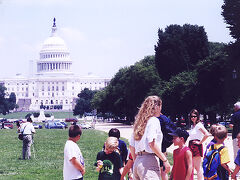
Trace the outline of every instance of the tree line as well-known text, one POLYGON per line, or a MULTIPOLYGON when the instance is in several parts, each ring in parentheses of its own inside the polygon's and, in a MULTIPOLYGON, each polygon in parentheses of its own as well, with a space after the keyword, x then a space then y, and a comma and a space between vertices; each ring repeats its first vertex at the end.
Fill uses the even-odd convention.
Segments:
MULTIPOLYGON (((92 93, 94 94, 88 103, 88 112, 95 108, 98 112, 105 113, 110 113, 117 117, 126 118, 128 122, 133 122, 139 107, 146 96, 151 95, 159 95, 163 100, 163 112, 174 119, 182 116, 186 119, 189 111, 193 108, 197 108, 205 117, 208 116, 212 123, 216 123, 216 114, 220 114, 223 117, 230 113, 232 109, 233 103, 239 100, 240 85, 239 80, 239 68, 240 22, 240 1, 229 0, 225 0, 222 9, 222 14, 226 23, 230 31, 230 35, 234 38, 234 42, 227 44, 215 42, 209 42, 207 35, 203 26, 185 24, 182 26, 174 24, 167 26, 164 30, 158 29, 158 40, 155 46, 155 55, 148 56, 131 66, 120 69, 111 80, 109 85, 105 89, 92 93)), ((75 110, 80 107, 78 103, 75 110)), ((77 101, 83 103, 83 99, 77 101)), ((81 93, 78 95, 84 97, 81 93)))

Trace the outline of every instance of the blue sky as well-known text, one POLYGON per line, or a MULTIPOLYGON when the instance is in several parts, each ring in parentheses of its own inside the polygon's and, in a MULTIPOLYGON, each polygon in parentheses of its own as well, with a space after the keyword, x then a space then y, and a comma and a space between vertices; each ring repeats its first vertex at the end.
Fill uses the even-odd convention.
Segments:
MULTIPOLYGON (((164 29, 171 24, 177 24, 182 25, 186 23, 196 25, 204 26, 208 36, 209 41, 229 43, 232 39, 221 15, 221 7, 224 0, 202 0, 200 1, 188 0, 90 0, 0 0, 0 77, 12 77, 17 73, 28 74, 30 67, 29 63, 31 59, 35 62, 39 57, 39 52, 45 39, 50 36, 53 18, 55 17, 59 36, 64 39, 70 51, 74 66, 73 69, 74 73, 80 75, 86 75, 90 72, 96 75, 104 77, 112 77, 122 67, 131 65, 149 55, 154 55, 154 46, 158 40, 157 33, 159 28, 164 29)), ((35 72, 35 66, 33 68, 35 72)))

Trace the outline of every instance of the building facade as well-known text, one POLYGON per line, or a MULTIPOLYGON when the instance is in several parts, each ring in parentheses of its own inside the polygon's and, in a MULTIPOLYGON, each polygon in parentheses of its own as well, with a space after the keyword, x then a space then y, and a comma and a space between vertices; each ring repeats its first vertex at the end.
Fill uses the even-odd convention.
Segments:
POLYGON ((110 82, 110 78, 103 78, 90 75, 83 77, 79 77, 74 75, 72 71, 72 61, 70 57, 70 53, 63 39, 57 35, 57 30, 56 23, 54 18, 51 35, 44 42, 42 48, 40 52, 40 57, 37 61, 37 72, 34 76, 26 78, 20 75, 16 75, 16 77, 4 79, 2 79, 0 83, 4 85, 7 88, 6 93, 8 97, 13 91, 16 95, 17 103, 19 107, 18 110, 34 110, 36 111, 42 108, 46 110, 65 110, 70 111, 74 108, 78 94, 85 88, 92 90, 100 90, 107 86, 110 82))

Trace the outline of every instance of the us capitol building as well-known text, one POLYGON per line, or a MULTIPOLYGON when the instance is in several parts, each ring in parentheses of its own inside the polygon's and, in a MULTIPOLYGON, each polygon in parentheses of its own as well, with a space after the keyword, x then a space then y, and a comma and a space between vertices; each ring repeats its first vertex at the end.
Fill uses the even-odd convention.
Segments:
POLYGON ((7 88, 6 93, 8 97, 13 91, 16 95, 17 105, 19 106, 18 111, 23 111, 32 110, 37 111, 41 108, 47 110, 71 110, 75 107, 77 96, 85 87, 91 90, 98 90, 102 89, 107 86, 110 81, 110 78, 102 78, 93 76, 79 77, 73 75, 72 68, 72 62, 69 51, 65 44, 64 40, 60 38, 57 34, 57 30, 56 23, 54 18, 51 35, 44 42, 42 48, 40 52, 40 59, 37 60, 37 73, 33 76, 29 78, 23 77, 19 75, 13 78, 0 79, 0 84, 4 85, 7 88))

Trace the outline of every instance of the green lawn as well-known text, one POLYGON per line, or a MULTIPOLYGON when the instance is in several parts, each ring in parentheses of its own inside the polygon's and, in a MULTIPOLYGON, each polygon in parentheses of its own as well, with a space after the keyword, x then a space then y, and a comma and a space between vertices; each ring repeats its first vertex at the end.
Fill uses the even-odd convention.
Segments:
MULTIPOLYGON (((22 145, 22 141, 18 140, 16 130, 16 125, 13 129, 0 129, 0 150, 1 154, 0 159, 0 180, 30 180, 34 179, 39 180, 59 180, 63 179, 62 177, 63 163, 63 156, 64 146, 66 141, 68 137, 68 130, 56 129, 39 129, 34 137, 34 146, 36 158, 32 158, 31 160, 20 160, 17 158, 21 157, 22 145)), ((101 151, 104 143, 107 137, 107 133, 95 130, 84 130, 80 140, 78 144, 82 152, 85 159, 86 171, 84 178, 86 180, 97 180, 98 174, 95 170, 94 163, 96 158, 97 152, 101 151)), ((172 154, 169 155, 170 162, 172 165, 172 154)))
MULTIPOLYGON (((18 140, 17 136, 16 129, 10 130, 0 130, 0 145, 1 149, 0 164, 0 179, 9 180, 19 179, 30 180, 35 179, 44 180, 49 179, 53 180, 54 179, 58 180, 62 179, 63 159, 63 154, 64 146, 68 136, 68 130, 43 129, 37 130, 37 133, 34 138, 35 142, 34 145, 36 157, 30 160, 20 160, 17 158, 21 157, 22 141, 18 140)), ((107 138, 107 134, 103 132, 94 130, 83 130, 82 136, 78 144, 82 152, 85 159, 86 169, 86 173, 83 179, 92 180, 96 180, 98 176, 97 172, 95 172, 95 167, 92 165, 94 164, 97 152, 101 150, 105 140, 107 138)))

